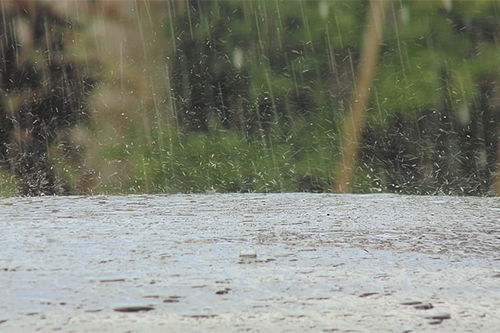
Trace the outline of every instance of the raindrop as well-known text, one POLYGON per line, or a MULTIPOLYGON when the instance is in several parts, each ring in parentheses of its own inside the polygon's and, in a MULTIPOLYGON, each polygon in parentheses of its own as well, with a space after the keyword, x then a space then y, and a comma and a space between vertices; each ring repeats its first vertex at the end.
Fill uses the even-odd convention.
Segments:
POLYGON ((329 10, 329 5, 327 1, 325 0, 323 0, 319 2, 319 8, 318 6, 319 14, 323 20, 328 18, 329 10))
POLYGON ((242 68, 244 59, 244 55, 242 50, 240 48, 236 47, 233 51, 232 61, 235 68, 240 69, 242 68))

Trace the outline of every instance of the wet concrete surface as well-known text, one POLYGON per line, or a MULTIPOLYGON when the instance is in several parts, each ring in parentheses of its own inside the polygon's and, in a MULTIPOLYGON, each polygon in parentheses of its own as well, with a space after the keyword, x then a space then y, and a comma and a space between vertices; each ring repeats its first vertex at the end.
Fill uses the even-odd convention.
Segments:
POLYGON ((500 198, 375 195, 289 194, 227 194, 158 196, 148 195, 124 196, 12 198, 0 199, 0 332, 240 332, 500 332, 500 198))

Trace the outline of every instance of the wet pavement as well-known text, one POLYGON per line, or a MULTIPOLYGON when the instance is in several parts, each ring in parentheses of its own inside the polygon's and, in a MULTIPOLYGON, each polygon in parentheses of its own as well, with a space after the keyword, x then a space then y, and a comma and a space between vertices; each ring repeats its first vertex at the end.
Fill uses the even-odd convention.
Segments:
POLYGON ((499 332, 500 321, 500 198, 375 195, 290 194, 223 194, 158 196, 148 195, 122 196, 11 198, 0 199, 0 332, 240 332, 499 332))

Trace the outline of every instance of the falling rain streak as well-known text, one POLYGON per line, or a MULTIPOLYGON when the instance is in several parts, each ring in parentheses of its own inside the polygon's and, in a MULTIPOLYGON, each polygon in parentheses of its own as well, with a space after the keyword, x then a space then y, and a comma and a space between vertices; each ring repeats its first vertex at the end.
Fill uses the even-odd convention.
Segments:
POLYGON ((172 1, 1 1, 0 44, 0 195, 15 195, 166 192, 270 192, 299 191, 322 192, 339 191, 426 194, 491 195, 500 193, 499 140, 500 118, 500 9, 497 1, 430 1, 414 2, 386 1, 376 16, 369 12, 380 1, 290 1, 278 0, 172 1), (370 40, 374 42, 372 67, 363 67, 370 40), (376 24, 382 28, 379 41, 368 36, 376 24), (358 106, 362 121, 351 118, 358 106), (357 143, 347 149, 346 142, 357 143))

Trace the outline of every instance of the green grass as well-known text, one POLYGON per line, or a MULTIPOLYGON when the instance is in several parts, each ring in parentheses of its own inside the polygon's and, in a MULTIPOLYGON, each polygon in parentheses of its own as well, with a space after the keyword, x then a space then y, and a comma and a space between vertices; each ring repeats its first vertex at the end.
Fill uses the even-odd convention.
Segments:
POLYGON ((132 175, 123 185, 122 191, 135 193, 146 192, 154 193, 201 192, 211 191, 222 192, 279 192, 313 190, 328 191, 330 184, 330 177, 335 155, 335 143, 321 142, 319 133, 313 133, 306 123, 297 122, 293 128, 286 131, 276 128, 270 129, 267 136, 245 135, 235 130, 213 129, 207 132, 181 134, 173 130, 163 129, 163 133, 157 133, 152 137, 163 138, 163 143, 158 140, 153 143, 139 140, 131 144, 114 150, 114 158, 128 159, 133 167, 132 175))
POLYGON ((19 194, 18 187, 18 185, 16 181, 13 176, 9 175, 7 172, 3 171, 0 170, 0 197, 7 197, 14 196, 19 194))

